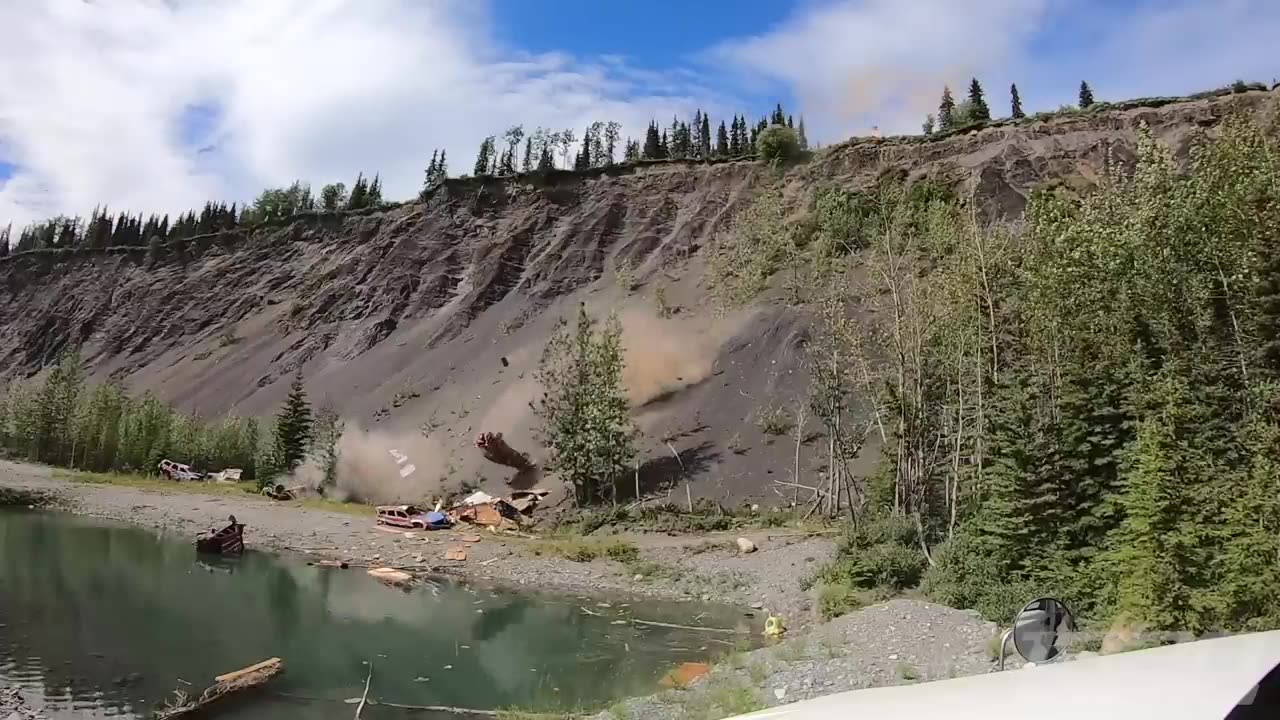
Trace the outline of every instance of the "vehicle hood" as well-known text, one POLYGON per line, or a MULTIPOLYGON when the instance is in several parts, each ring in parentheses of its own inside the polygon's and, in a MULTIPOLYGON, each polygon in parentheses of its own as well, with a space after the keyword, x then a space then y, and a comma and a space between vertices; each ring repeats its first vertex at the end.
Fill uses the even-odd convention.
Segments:
POLYGON ((1164 720, 1223 720, 1280 661, 1280 630, 1204 640, 1165 647, 922 684, 849 691, 736 717, 741 719, 810 720, 848 720, 852 718, 931 719, 944 715, 950 720, 990 720, 1001 717, 1030 718, 1037 720, 1100 720, 1106 718, 1160 718, 1164 720))

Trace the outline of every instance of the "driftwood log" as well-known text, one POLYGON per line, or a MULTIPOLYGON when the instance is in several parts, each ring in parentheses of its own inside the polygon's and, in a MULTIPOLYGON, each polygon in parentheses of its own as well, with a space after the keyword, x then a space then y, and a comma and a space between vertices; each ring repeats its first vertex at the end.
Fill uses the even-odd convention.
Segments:
POLYGON ((218 676, 214 680, 214 684, 205 689, 199 696, 193 698, 180 693, 175 701, 153 714, 153 720, 166 720, 191 714, 230 694, 264 685, 282 671, 282 661, 279 657, 266 660, 233 672, 218 676))

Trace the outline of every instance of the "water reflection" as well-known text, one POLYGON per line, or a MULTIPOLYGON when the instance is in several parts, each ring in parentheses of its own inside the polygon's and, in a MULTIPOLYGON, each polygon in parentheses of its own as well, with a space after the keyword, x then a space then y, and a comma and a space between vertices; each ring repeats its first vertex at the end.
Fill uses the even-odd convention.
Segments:
MULTIPOLYGON (((286 659, 286 672, 272 687, 273 691, 338 701, 361 694, 367 659, 376 664, 370 696, 401 703, 493 708, 513 705, 570 708, 654 690, 657 678, 675 662, 700 659, 727 649, 723 637, 669 629, 610 624, 625 609, 597 609, 604 617, 587 616, 579 607, 587 602, 573 597, 508 594, 444 583, 436 593, 422 590, 406 593, 385 588, 358 571, 317 568, 252 551, 239 560, 197 559, 186 538, 161 538, 138 528, 55 514, 0 511, 0 680, 21 683, 29 697, 42 698, 48 714, 89 708, 94 716, 145 714, 184 681, 199 689, 215 675, 276 655, 286 659)), ((227 717, 350 717, 351 708, 338 702, 317 704, 278 700, 237 706, 227 717)), ((729 609, 646 603, 641 618, 681 623, 704 611, 703 624, 726 627, 746 621, 729 609)), ((399 711, 379 706, 366 711, 365 717, 391 717, 399 711)))

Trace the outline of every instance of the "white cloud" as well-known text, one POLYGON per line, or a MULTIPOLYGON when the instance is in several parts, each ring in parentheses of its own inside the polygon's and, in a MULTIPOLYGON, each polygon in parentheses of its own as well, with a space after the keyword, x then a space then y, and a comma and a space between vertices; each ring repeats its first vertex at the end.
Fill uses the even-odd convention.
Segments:
POLYGON ((728 41, 711 50, 711 55, 748 76, 768 77, 789 87, 797 97, 815 136, 825 140, 837 139, 877 124, 884 130, 917 131, 924 114, 935 106, 944 83, 959 92, 970 77, 1007 62, 1035 31, 1047 11, 1048 0, 866 0, 815 4, 771 30, 756 36, 728 41))
POLYGON ((101 202, 115 209, 174 211, 201 205, 207 199, 245 200, 262 188, 301 178, 312 182, 351 181, 356 171, 381 172, 387 197, 411 197, 418 189, 433 147, 447 148, 453 173, 468 172, 483 134, 500 134, 510 123, 580 130, 593 119, 622 121, 625 134, 640 136, 652 115, 660 118, 716 104, 680 72, 657 77, 628 70, 616 57, 593 64, 554 54, 531 56, 500 50, 491 39, 485 5, 473 0, 299 0, 194 2, 49 0, 0 4, 0 145, 19 171, 0 187, 0 218, 20 224, 59 212, 84 213, 101 202), (196 107, 212 119, 205 137, 186 137, 196 107))
POLYGON ((740 73, 747 82, 768 79, 794 91, 808 120, 811 137, 831 142, 877 125, 886 132, 917 132, 924 115, 936 108, 942 85, 949 84, 959 100, 972 76, 980 77, 995 115, 1008 113, 1008 85, 1016 81, 1028 111, 1074 103, 1079 82, 1087 78, 1099 99, 1119 99, 1158 94, 1184 94, 1227 84, 1238 77, 1268 81, 1276 71, 1274 48, 1275 29, 1280 26, 1280 4, 1271 0, 1143 0, 1122 6, 1099 0, 831 0, 809 4, 785 22, 759 35, 727 41, 710 50, 710 56, 740 73))
POLYGON ((584 60, 560 53, 525 54, 495 42, 485 0, 46 0, 0 3, 0 158, 19 166, 15 176, 0 183, 0 220, 20 224, 61 212, 84 213, 101 202, 116 210, 176 212, 215 199, 244 201, 261 189, 301 178, 316 185, 339 180, 350 183, 356 171, 381 172, 388 198, 415 195, 433 147, 447 148, 453 173, 468 172, 481 137, 514 123, 580 130, 593 119, 618 119, 627 134, 640 138, 651 116, 664 121, 701 105, 719 117, 753 108, 725 97, 726 86, 765 101, 784 89, 797 97, 812 139, 832 142, 877 125, 886 132, 915 131, 946 83, 960 96, 970 76, 981 77, 995 115, 1007 111, 1007 87, 1016 80, 1029 111, 1074 101, 1079 80, 1089 79, 1099 99, 1186 93, 1243 78, 1269 80, 1275 70, 1272 35, 1280 23, 1280 3, 1270 0, 1141 0, 1125 5, 1093 0, 808 0, 787 20, 754 36, 732 39, 711 47, 695 64, 661 71, 633 67, 616 55, 584 60))

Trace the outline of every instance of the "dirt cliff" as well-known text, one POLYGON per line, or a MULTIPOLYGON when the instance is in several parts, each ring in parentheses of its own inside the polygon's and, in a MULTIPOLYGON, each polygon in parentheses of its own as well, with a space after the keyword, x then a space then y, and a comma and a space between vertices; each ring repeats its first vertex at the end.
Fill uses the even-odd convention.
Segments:
MULTIPOLYGON (((685 500, 684 478, 690 478, 690 497, 772 502, 783 496, 773 479, 789 479, 795 450, 790 440, 764 435, 753 418, 797 399, 806 383, 802 369, 804 320, 768 300, 728 317, 713 312, 702 283, 703 249, 766 180, 766 171, 752 162, 714 164, 659 163, 545 177, 450 180, 426 200, 371 213, 310 215, 260 228, 199 238, 152 253, 142 248, 22 253, 0 261, 0 380, 31 376, 65 349, 78 346, 95 379, 115 378, 209 417, 229 411, 266 416, 282 401, 291 373, 301 368, 313 401, 330 400, 367 439, 347 452, 371 458, 364 488, 383 497, 413 495, 438 482, 500 484, 510 471, 485 461, 470 443, 480 430, 502 432, 513 447, 543 456, 532 437, 533 370, 552 322, 582 301, 594 310, 617 309, 624 320, 629 389, 643 430, 641 483, 674 486, 674 498, 685 500), (398 480, 385 450, 393 446, 410 455, 418 469, 411 482, 398 480)), ((1211 129, 1233 108, 1270 113, 1280 93, 1274 90, 1147 107, 1137 106, 988 128, 937 139, 858 139, 827 148, 785 175, 789 196, 801 196, 823 181, 859 187, 890 166, 973 193, 987 218, 1016 219, 1033 189, 1053 184, 1083 190, 1098 179, 1107 161, 1131 161, 1139 122, 1185 159, 1193 131, 1211 129)))

